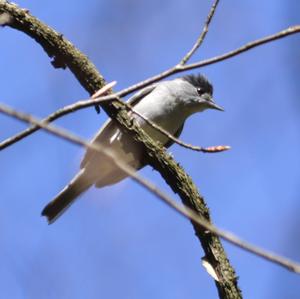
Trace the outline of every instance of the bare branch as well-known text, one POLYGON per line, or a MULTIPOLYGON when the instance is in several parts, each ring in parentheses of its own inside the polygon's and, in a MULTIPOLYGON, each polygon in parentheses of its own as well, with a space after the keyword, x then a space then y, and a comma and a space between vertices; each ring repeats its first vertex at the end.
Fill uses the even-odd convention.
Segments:
MULTIPOLYGON (((69 67, 84 88, 92 95, 104 85, 104 81, 91 63, 86 63, 85 58, 80 66, 81 57, 86 58, 83 54, 78 51, 71 43, 55 31, 32 16, 26 11, 13 4, 0 0, 0 14, 6 12, 12 16, 13 24, 6 24, 23 32, 36 40, 45 50, 50 57, 54 57, 54 66, 59 67, 60 65, 69 67)), ((102 103, 101 105, 108 114, 119 125, 121 130, 128 134, 130 134, 137 144, 142 147, 147 157, 147 163, 159 171, 162 176, 176 194, 177 192, 184 203, 201 215, 209 220, 209 212, 203 199, 191 179, 178 164, 173 160, 138 128, 130 123, 128 114, 125 106, 115 101, 108 103, 102 103)), ((240 292, 237 286, 237 279, 234 270, 230 265, 223 248, 218 237, 214 236, 195 223, 192 223, 207 258, 214 267, 218 274, 219 280, 216 285, 221 298, 240 298, 240 292)), ((54 112, 51 117, 55 119, 58 114, 54 112)), ((95 105, 96 101, 91 100, 91 106, 95 105)), ((85 105, 85 103, 80 103, 80 105, 85 105)))
MULTIPOLYGON (((159 74, 133 85, 115 94, 120 97, 123 97, 135 91, 175 74, 194 69, 199 68, 217 63, 227 59, 231 58, 249 50, 267 43, 286 37, 290 35, 300 33, 300 25, 295 25, 274 34, 250 42, 236 49, 223 54, 191 64, 187 64, 183 66, 177 65, 171 68, 164 71, 159 74)), ((90 102, 87 106, 92 106, 90 102)), ((97 99, 95 102, 97 103, 97 99)))
POLYGON ((255 40, 244 45, 236 49, 215 57, 204 60, 194 63, 183 66, 180 69, 180 71, 185 71, 193 69, 202 67, 216 63, 233 57, 243 53, 249 50, 267 43, 269 43, 277 40, 300 32, 300 25, 295 25, 274 34, 255 40))
POLYGON ((109 83, 108 83, 101 88, 93 94, 90 98, 91 99, 96 99, 102 96, 113 93, 112 87, 113 88, 117 83, 117 81, 113 81, 109 83))
POLYGON ((219 0, 215 0, 215 1, 212 6, 208 15, 202 31, 200 35, 191 49, 183 58, 179 63, 179 65, 185 65, 188 61, 202 44, 205 38, 209 28, 209 26, 214 15, 219 2, 219 0))
POLYGON ((225 151, 230 149, 230 146, 224 145, 215 146, 207 147, 195 146, 184 142, 172 135, 164 129, 150 120, 145 117, 141 114, 136 111, 131 107, 128 105, 126 105, 133 113, 137 115, 141 118, 149 125, 170 139, 175 143, 185 148, 205 153, 215 153, 225 151))
POLYGON ((290 35, 300 33, 300 25, 295 25, 274 34, 250 42, 236 49, 223 54, 191 64, 187 64, 183 66, 177 65, 143 81, 142 81, 125 89, 116 94, 121 97, 156 82, 175 74, 194 69, 199 68, 217 63, 227 59, 231 58, 249 50, 267 43, 286 37, 290 35))
MULTIPOLYGON (((15 5, 2 0, 0 0, 0 13, 7 13, 12 17, 9 24, 7 25, 22 31, 36 40, 44 49, 50 57, 55 57, 52 64, 56 67, 64 67, 68 66, 85 89, 87 89, 91 95, 104 85, 104 80, 85 56, 81 53, 68 41, 59 34, 29 14, 28 11, 21 9, 15 5)), ((185 205, 190 207, 198 214, 210 221, 209 212, 204 201, 189 176, 185 173, 183 169, 145 135, 142 130, 128 122, 129 120, 125 105, 115 101, 107 103, 103 103, 102 106, 109 116, 113 118, 124 132, 130 134, 137 143, 142 146, 147 154, 147 162, 156 169, 157 169, 176 194, 178 193, 185 205)), ((213 234, 206 230, 200 225, 192 220, 193 226, 205 252, 207 259, 217 273, 219 279, 216 283, 220 297, 225 298, 241 298, 240 292, 237 286, 237 280, 234 270, 230 265, 223 248, 218 238, 213 234)), ((177 65, 155 76, 128 88, 117 94, 118 96, 122 97, 129 93, 176 73, 214 63, 232 57, 258 45, 252 45, 247 44, 248 49, 242 49, 238 54, 232 51, 222 55, 196 63, 182 66, 177 65)), ((286 32, 281 36, 275 36, 274 40, 300 31, 300 26, 294 26, 291 32, 286 32)), ((88 106, 92 106, 104 99, 93 100, 88 106)), ((87 104, 81 103, 75 110, 81 109, 87 104)), ((261 44, 266 43, 263 40, 261 44)), ((55 113, 51 115, 55 117, 55 113)))
POLYGON ((108 159, 118 167, 125 172, 139 184, 148 190, 184 217, 191 220, 212 233, 219 236, 225 240, 247 251, 279 265, 295 273, 300 273, 300 264, 294 261, 267 251, 251 244, 241 239, 230 232, 218 228, 210 223, 202 217, 201 217, 188 207, 178 204, 158 188, 154 184, 137 174, 136 170, 123 162, 112 154, 109 148, 105 147, 99 143, 95 144, 91 144, 70 132, 59 127, 51 125, 28 114, 17 111, 6 105, 0 103, 0 112, 4 113, 22 121, 28 123, 33 124, 52 134, 77 145, 83 146, 102 153, 107 156, 108 159))

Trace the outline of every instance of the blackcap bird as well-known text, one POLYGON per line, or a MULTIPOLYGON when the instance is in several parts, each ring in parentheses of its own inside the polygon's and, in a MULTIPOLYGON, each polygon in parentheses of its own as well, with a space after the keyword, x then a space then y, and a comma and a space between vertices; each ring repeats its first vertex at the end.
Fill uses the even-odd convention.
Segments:
MULTIPOLYGON (((213 91, 213 87, 205 77, 201 75, 188 75, 183 77, 157 83, 143 89, 132 96, 128 102, 134 110, 161 127, 175 137, 179 137, 183 129, 184 124, 187 118, 196 112, 200 112, 206 109, 215 109, 223 111, 223 109, 214 102, 212 97, 213 91)), ((55 221, 75 200, 79 195, 93 185, 98 188, 117 183, 127 177, 127 174, 122 171, 103 154, 92 150, 88 149, 81 163, 81 169, 70 182, 42 211, 42 215, 47 217, 49 223, 55 221)), ((142 149, 137 146, 133 141, 131 137, 123 133, 113 121, 109 120, 103 126, 90 143, 99 143, 109 149, 114 155, 118 159, 138 170, 145 166, 142 149)), ((165 147, 170 147, 173 143, 170 139, 157 130, 150 126, 139 116, 132 114, 136 121, 142 128, 153 140, 158 141, 165 147)))

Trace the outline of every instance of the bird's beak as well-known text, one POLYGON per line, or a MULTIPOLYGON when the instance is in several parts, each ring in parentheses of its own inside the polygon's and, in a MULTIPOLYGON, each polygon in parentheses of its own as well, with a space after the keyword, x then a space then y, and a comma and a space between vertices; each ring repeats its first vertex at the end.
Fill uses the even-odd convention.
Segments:
POLYGON ((208 102, 210 107, 210 108, 215 109, 220 111, 224 111, 224 109, 220 106, 216 104, 213 100, 212 98, 211 101, 208 102))
POLYGON ((206 93, 201 96, 201 101, 204 101, 209 108, 211 109, 215 109, 220 111, 224 111, 224 109, 220 106, 216 104, 212 96, 213 95, 211 95, 207 93, 206 93))

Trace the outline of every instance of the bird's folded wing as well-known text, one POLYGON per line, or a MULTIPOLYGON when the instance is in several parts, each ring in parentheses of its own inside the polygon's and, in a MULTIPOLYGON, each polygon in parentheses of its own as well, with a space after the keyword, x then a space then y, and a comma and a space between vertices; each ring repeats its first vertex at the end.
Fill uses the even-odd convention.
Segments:
MULTIPOLYGON (((99 143, 106 146, 109 146, 111 139, 114 135, 118 133, 118 128, 109 118, 104 124, 92 140, 91 142, 92 144, 99 143)), ((157 83, 149 86, 139 91, 132 96, 127 102, 129 104, 133 107, 141 100, 150 93, 154 90, 157 85, 157 83)), ((87 149, 86 153, 81 163, 80 167, 83 168, 85 167, 87 163, 95 158, 94 155, 97 155, 97 161, 101 156, 102 155, 90 149, 87 149)))
POLYGON ((128 99, 127 103, 131 105, 132 107, 134 106, 142 99, 154 90, 158 84, 159 83, 155 83, 151 85, 142 89, 134 94, 133 96, 128 99))

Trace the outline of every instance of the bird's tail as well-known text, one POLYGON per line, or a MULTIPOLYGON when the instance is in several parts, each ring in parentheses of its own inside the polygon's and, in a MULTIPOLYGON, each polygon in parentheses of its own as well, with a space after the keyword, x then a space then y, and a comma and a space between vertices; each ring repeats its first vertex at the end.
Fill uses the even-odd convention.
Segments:
POLYGON ((85 169, 82 169, 72 180, 49 204, 44 208, 41 214, 47 218, 49 224, 53 223, 57 218, 63 214, 70 205, 74 203, 75 199, 82 193, 88 189, 93 183, 88 178, 85 173, 85 169))

